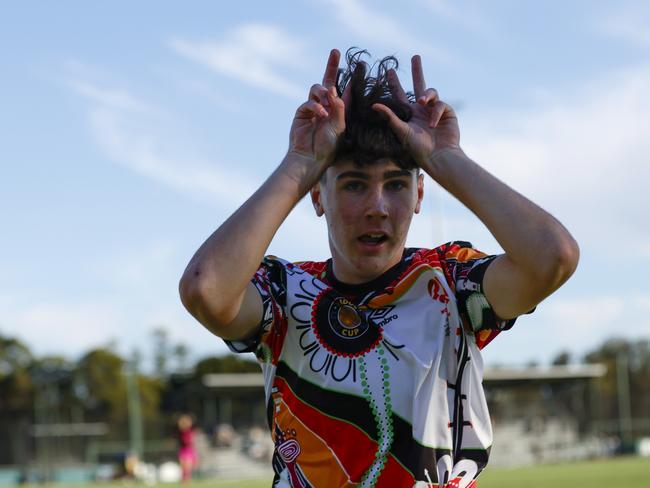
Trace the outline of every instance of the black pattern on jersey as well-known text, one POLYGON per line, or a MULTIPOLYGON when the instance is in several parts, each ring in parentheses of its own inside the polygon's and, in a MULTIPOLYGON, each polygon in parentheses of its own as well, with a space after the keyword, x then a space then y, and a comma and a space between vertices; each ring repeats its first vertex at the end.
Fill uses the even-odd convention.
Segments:
POLYGON ((330 288, 322 291, 313 303, 311 326, 321 345, 334 355, 348 357, 358 357, 372 350, 380 341, 382 337, 382 329, 370 318, 368 313, 360 308, 344 296, 330 288))
POLYGON ((295 396, 305 403, 331 417, 343 419, 363 431, 372 439, 377 441, 378 437, 377 427, 368 403, 364 398, 329 390, 325 391, 313 384, 300 378, 285 362, 279 361, 275 376, 284 380, 295 396))

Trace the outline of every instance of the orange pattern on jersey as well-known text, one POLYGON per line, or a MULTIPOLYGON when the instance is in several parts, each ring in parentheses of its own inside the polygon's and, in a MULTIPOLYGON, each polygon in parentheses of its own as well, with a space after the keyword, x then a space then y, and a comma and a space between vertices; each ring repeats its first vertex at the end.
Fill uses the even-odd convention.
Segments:
POLYGON ((459 262, 467 262, 471 260, 479 259, 487 256, 486 254, 476 250, 472 248, 463 248, 459 247, 458 249, 453 249, 445 253, 445 259, 451 259, 449 258, 455 259, 459 262))
POLYGON ((304 402, 294 394, 283 379, 276 378, 275 385, 278 389, 274 396, 280 398, 289 408, 293 415, 300 415, 300 421, 313 432, 319 432, 322 439, 328 447, 328 455, 335 454, 346 467, 350 478, 358 482, 371 462, 378 445, 367 434, 351 424, 325 415, 315 408, 304 402))
MULTIPOLYGON (((276 379, 275 386, 279 389, 272 394, 275 408, 280 404, 280 413, 276 409, 275 416, 276 421, 283 431, 298 422, 311 433, 316 432, 320 433, 319 441, 325 443, 319 455, 313 455, 308 458, 300 456, 299 464, 305 475, 312 470, 316 473, 323 471, 327 472, 327 467, 333 462, 339 463, 338 458, 347 468, 349 476, 345 478, 360 482, 368 467, 372 464, 377 447, 376 442, 368 437, 366 433, 349 423, 325 415, 313 407, 303 402, 295 395, 284 381, 276 379), (326 459, 324 455, 331 456, 331 460, 326 459)), ((415 481, 411 474, 389 454, 379 480, 390 480, 389 484, 382 484, 378 482, 377 487, 411 486, 415 481)), ((331 482, 316 486, 340 486, 331 482)), ((317 449, 317 445, 310 445, 309 449, 317 449)), ((302 437, 298 442, 302 445, 302 437)))
POLYGON ((326 486, 347 487, 351 488, 357 485, 351 481, 326 443, 293 415, 288 405, 274 393, 274 407, 280 411, 275 413, 275 421, 282 432, 290 432, 300 446, 300 452, 298 459, 300 468, 311 484, 316 487, 326 486))
POLYGON ((385 306, 395 301, 403 296, 413 285, 422 274, 432 268, 427 264, 421 264, 408 273, 408 275, 400 280, 394 288, 391 293, 384 293, 373 298, 367 305, 371 308, 376 308, 385 306))
POLYGON ((478 332, 475 336, 477 345, 481 350, 490 343, 501 331, 497 330, 490 330, 486 329, 478 332))

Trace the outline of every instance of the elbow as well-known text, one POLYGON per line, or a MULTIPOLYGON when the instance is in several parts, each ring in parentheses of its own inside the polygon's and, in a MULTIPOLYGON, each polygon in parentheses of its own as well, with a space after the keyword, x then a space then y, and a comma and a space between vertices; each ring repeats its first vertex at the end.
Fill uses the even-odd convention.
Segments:
POLYGON ((554 291, 567 281, 573 274, 577 268, 580 255, 580 250, 576 241, 569 234, 550 247, 545 267, 543 267, 542 278, 547 285, 550 291, 554 291))
POLYGON ((188 266, 180 280, 179 285, 179 293, 181 301, 185 308, 193 315, 195 310, 202 299, 204 286, 202 286, 199 272, 192 269, 191 265, 188 266))
POLYGON ((221 295, 215 288, 215 284, 210 282, 197 270, 192 269, 189 266, 179 281, 179 293, 181 301, 186 310, 209 330, 216 335, 221 337, 225 334, 226 327, 234 318, 228 310, 220 306, 218 299, 221 295))
POLYGON ((562 282, 563 283, 571 277, 577 268, 580 256, 580 250, 578 245, 574 238, 569 235, 558 249, 557 258, 559 274, 562 282))

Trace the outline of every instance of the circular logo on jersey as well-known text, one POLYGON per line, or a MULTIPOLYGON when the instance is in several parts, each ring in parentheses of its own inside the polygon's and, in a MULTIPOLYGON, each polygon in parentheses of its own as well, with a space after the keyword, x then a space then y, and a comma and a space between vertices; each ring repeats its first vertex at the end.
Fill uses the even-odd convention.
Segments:
POLYGON ((382 329, 369 319, 367 315, 348 299, 338 294, 331 288, 321 292, 314 302, 312 310, 312 328, 319 341, 327 350, 336 355, 352 357, 362 355, 375 347, 381 338, 382 329))
POLYGON ((331 310, 337 314, 336 320, 343 328, 335 327, 335 330, 342 338, 351 338, 363 333, 367 330, 357 310, 352 305, 345 303, 343 299, 341 304, 332 305, 331 310))

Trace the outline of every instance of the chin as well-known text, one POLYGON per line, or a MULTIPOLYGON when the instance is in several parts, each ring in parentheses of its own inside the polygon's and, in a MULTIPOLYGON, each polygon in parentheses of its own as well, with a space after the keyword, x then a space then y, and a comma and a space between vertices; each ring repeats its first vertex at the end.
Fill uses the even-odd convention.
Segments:
POLYGON ((361 256, 356 261, 356 267, 360 274, 367 275, 372 275, 371 279, 378 276, 387 270, 392 266, 389 256, 383 255, 377 255, 375 256, 361 256))

